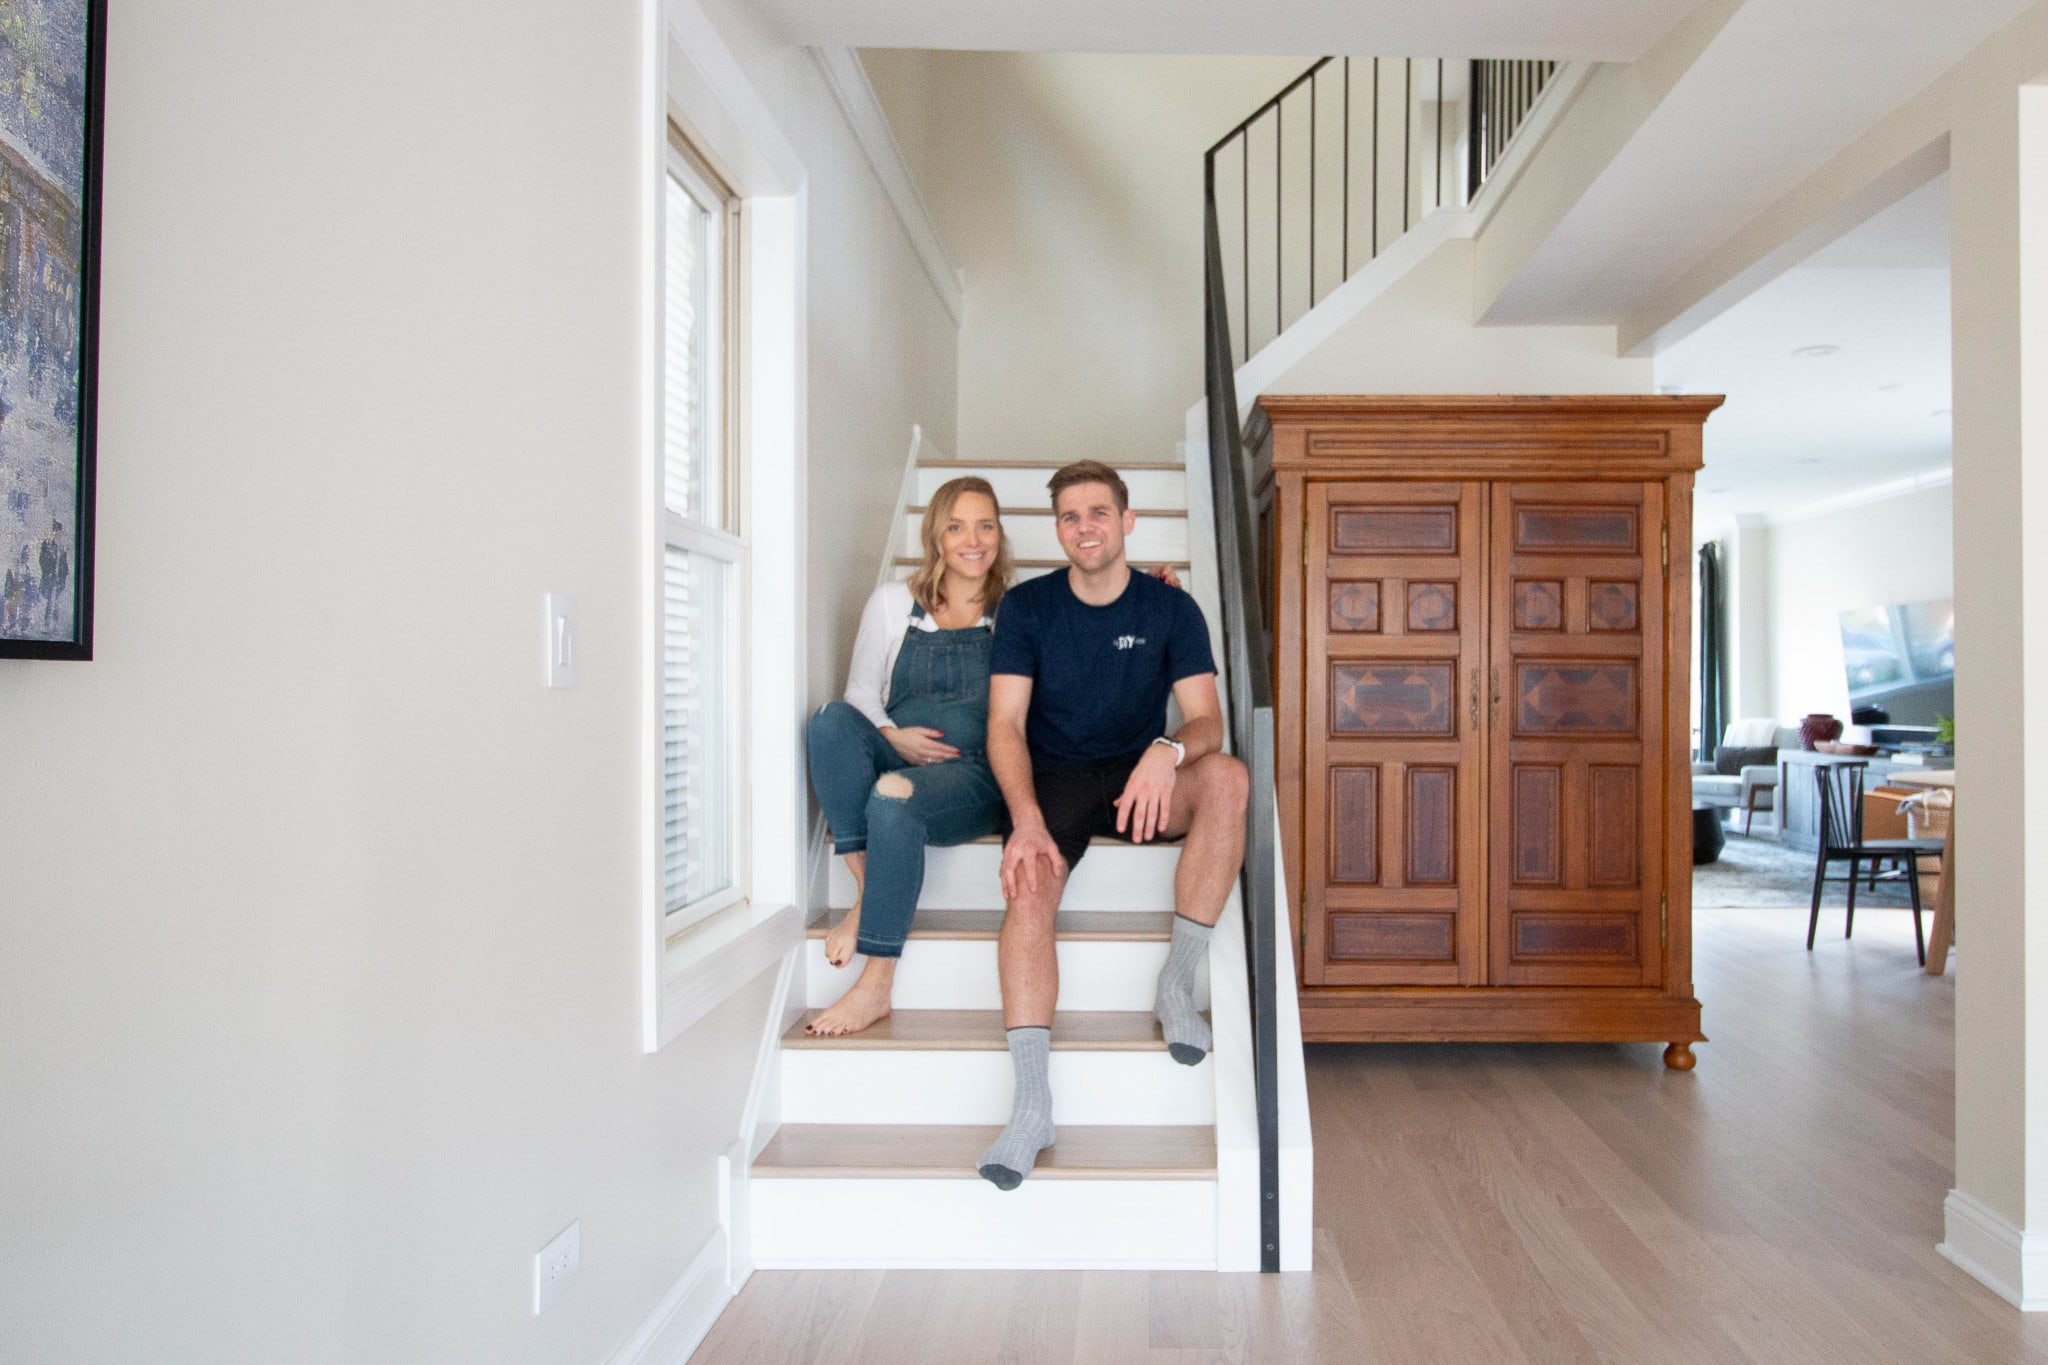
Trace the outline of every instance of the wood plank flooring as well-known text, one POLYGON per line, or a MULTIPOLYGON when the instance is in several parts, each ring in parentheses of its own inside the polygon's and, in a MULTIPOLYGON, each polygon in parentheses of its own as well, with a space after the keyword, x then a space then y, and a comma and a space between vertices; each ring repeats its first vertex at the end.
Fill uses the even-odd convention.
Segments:
POLYGON ((1880 908, 1859 916, 1853 941, 1823 933, 1814 953, 1803 952, 1804 909, 1698 911, 1695 973, 1708 1035, 1694 1073, 1668 1073, 1656 1045, 1323 1045, 1310 1048, 1309 1075, 1317 1145, 1316 1271, 1305 1276, 1090 1272, 756 1272, 693 1358, 700 1365, 777 1362, 1461 1362, 2048 1362, 2048 1315, 2024 1316, 1938 1256, 1942 1200, 1952 1180, 1952 1051, 1955 969, 1938 979, 1917 970, 1908 915, 1880 908))

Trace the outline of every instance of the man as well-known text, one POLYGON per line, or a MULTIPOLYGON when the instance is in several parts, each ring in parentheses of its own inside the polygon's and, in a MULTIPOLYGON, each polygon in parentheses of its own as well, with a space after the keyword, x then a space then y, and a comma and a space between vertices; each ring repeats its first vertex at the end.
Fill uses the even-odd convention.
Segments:
POLYGON ((1136 522, 1123 480, 1105 464, 1084 460, 1060 469, 1050 482, 1057 537, 1072 567, 1012 588, 999 613, 991 661, 988 754, 1013 824, 1000 867, 1007 907, 998 949, 1005 1022, 1016 1077, 1013 1118, 979 1164, 980 1173, 1003 1190, 1016 1188, 1054 1137, 1048 1070, 1050 1029, 1059 989, 1053 925, 1067 879, 1094 835, 1113 835, 1133 842, 1186 837, 1176 874, 1172 946, 1158 980, 1155 1011, 1174 1060, 1197 1065, 1211 1048, 1211 1032, 1194 1001, 1197 968, 1241 866, 1247 782, 1244 765, 1220 752, 1223 730, 1206 623, 1190 595, 1128 567, 1124 545, 1136 522), (1164 734, 1169 693, 1177 701, 1185 723, 1172 736, 1164 734))

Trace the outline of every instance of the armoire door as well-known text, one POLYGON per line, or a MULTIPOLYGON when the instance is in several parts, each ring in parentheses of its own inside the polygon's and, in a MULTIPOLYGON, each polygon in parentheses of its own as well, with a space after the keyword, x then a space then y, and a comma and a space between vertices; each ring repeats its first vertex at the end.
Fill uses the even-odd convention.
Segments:
POLYGON ((1665 705, 1662 486, 1646 483, 1505 483, 1492 485, 1490 703, 1494 736, 1490 788, 1492 842, 1488 894, 1491 982, 1498 985, 1658 985, 1661 980, 1665 772, 1662 758, 1665 705))
POLYGON ((1477 483, 1334 482, 1308 484, 1305 503, 1303 873, 1303 972, 1309 984, 1476 984, 1486 979, 1483 913, 1485 733, 1482 668, 1485 644, 1486 485, 1477 483))

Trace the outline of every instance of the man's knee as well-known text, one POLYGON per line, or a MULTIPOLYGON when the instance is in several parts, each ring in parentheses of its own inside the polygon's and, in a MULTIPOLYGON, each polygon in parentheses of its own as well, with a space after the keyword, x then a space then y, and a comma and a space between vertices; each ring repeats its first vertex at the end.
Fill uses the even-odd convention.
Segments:
POLYGON ((1215 808, 1218 812, 1241 816, 1246 808, 1249 794, 1249 774, 1245 764, 1233 756, 1219 753, 1210 755, 1203 760, 1205 770, 1202 806, 1215 808))

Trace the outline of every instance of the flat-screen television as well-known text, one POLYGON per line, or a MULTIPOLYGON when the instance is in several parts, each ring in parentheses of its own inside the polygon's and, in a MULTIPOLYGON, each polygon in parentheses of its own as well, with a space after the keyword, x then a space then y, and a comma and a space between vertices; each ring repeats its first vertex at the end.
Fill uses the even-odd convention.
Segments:
POLYGON ((1952 598, 1844 611, 1840 618, 1845 668, 1852 709, 1876 708, 1887 713, 1894 725, 1934 725, 1939 716, 1954 715, 1954 614, 1952 598))

